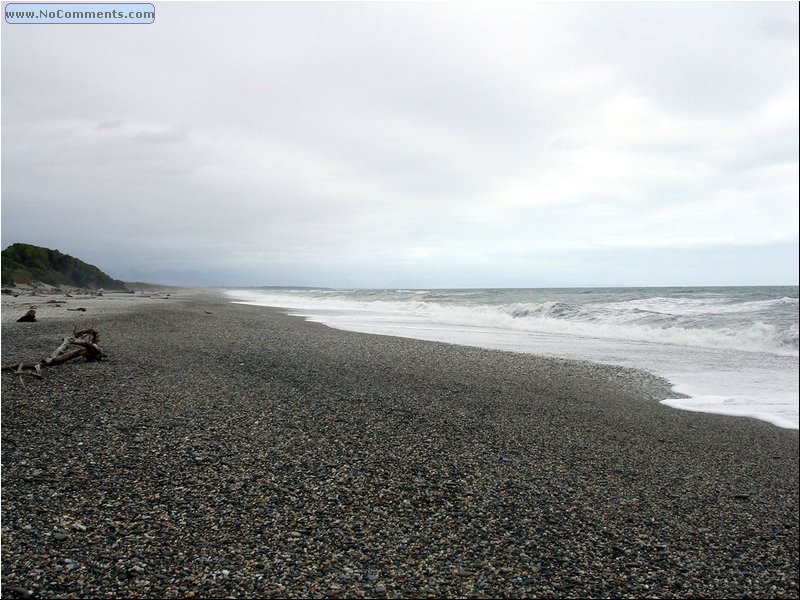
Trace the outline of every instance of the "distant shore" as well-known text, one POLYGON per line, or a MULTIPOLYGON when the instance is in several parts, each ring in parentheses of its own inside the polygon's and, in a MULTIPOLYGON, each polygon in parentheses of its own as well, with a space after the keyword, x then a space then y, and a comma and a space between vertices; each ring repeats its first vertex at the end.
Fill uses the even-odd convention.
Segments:
POLYGON ((37 323, 16 323, 32 299, 3 295, 2 363, 46 357, 76 325, 97 327, 108 361, 101 363, 70 363, 44 370, 42 381, 2 373, 2 580, 4 597, 283 597, 328 596, 351 597, 798 597, 798 432, 747 419, 678 411, 658 404, 669 392, 667 383, 640 371, 415 340, 338 331, 266 308, 231 304, 214 291, 184 290, 74 298, 37 298, 37 323))
POLYGON ((64 286, 57 287, 42 284, 37 288, 25 285, 3 288, 2 300, 2 325, 14 322, 31 307, 37 307, 37 321, 65 321, 77 323, 113 313, 119 313, 142 308, 156 306, 170 300, 174 301, 194 297, 200 294, 213 294, 215 292, 164 286, 147 287, 143 284, 138 284, 135 290, 128 291, 112 290, 93 290, 64 286))

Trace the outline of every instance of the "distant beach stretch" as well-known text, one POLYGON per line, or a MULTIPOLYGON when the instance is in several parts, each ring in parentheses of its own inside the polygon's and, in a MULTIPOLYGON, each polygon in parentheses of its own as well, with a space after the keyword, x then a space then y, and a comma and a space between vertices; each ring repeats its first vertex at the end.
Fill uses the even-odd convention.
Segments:
MULTIPOLYGON (((220 292, 195 290, 66 299, 60 305, 37 299, 37 322, 15 322, 33 299, 3 296, 3 363, 46 356, 74 326, 96 326, 107 360, 93 363, 74 362, 43 370, 42 380, 2 373, 2 580, 4 597, 134 597, 138 598, 235 597, 798 597, 798 431, 759 420, 675 410, 659 402, 674 393, 667 380, 627 367, 335 329, 287 315, 274 308, 237 304, 220 292)), ((354 316, 331 306, 326 318, 354 316)))

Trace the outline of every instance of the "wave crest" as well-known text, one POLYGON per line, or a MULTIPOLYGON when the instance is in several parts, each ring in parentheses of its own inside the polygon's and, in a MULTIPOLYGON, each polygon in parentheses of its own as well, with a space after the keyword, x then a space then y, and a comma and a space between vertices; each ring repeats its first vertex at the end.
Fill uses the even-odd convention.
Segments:
POLYGON ((694 299, 657 297, 616 302, 582 304, 558 301, 493 304, 425 300, 417 293, 407 294, 406 299, 368 299, 355 293, 349 296, 314 296, 237 291, 230 294, 249 303, 303 310, 311 314, 316 310, 344 312, 363 317, 426 325, 434 328, 438 325, 473 327, 592 338, 730 349, 788 355, 798 355, 798 323, 781 328, 760 317, 781 306, 791 308, 798 299, 788 298, 727 304, 725 299, 694 299))

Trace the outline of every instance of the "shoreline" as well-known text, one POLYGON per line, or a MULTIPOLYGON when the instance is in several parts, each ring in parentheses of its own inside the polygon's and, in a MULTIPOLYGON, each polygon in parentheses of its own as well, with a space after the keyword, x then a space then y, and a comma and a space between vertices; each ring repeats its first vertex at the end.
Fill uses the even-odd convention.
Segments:
POLYGON ((630 369, 440 343, 346 332, 285 315, 276 309, 233 304, 214 291, 192 290, 124 306, 108 296, 97 313, 58 313, 31 324, 7 320, 3 305, 3 363, 47 355, 76 322, 98 326, 109 361, 97 364, 75 362, 45 370, 43 381, 27 379, 25 389, 10 372, 2 377, 3 591, 34 590, 36 597, 304 596, 318 594, 350 597, 461 596, 712 596, 797 597, 798 572, 798 434, 760 421, 676 410, 658 404, 669 387, 630 369))
MULTIPOLYGON (((274 297, 266 301, 257 297, 247 297, 248 290, 224 290, 232 301, 248 305, 277 308, 285 313, 341 330, 367 334, 410 338, 470 347, 475 347, 564 359, 642 371, 668 383, 670 391, 661 402, 672 409, 757 419, 782 428, 797 430, 797 383, 786 380, 766 391, 768 396, 763 396, 764 390, 752 390, 752 381, 775 381, 797 372, 797 355, 766 354, 767 362, 757 365, 738 362, 735 367, 725 362, 725 357, 700 358, 711 350, 702 346, 685 348, 694 354, 691 361, 671 355, 673 345, 662 341, 661 349, 649 351, 652 358, 646 362, 636 358, 624 346, 636 341, 610 338, 601 342, 609 344, 601 353, 580 349, 588 343, 596 343, 594 339, 579 338, 572 348, 564 345, 554 349, 552 342, 537 338, 535 345, 525 341, 525 335, 548 335, 502 328, 499 336, 477 323, 439 325, 435 319, 422 325, 405 322, 400 315, 394 322, 391 311, 385 311, 382 320, 371 315, 340 321, 341 317, 353 309, 309 305, 299 300, 297 304, 281 304, 279 298, 274 297), (750 381, 720 376, 714 386, 703 379, 707 369, 721 373, 737 368, 745 371, 760 368, 762 372, 753 374, 750 381), (778 367, 777 361, 785 363, 778 367), (609 354, 615 358, 605 358, 609 354)), ((748 358, 751 351, 737 349, 733 352, 748 358)))

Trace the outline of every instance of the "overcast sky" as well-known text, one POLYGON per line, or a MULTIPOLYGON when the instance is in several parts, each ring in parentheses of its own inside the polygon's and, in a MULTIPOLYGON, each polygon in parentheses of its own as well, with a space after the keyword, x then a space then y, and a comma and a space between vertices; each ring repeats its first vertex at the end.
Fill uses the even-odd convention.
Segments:
POLYGON ((483 287, 798 284, 798 7, 797 3, 285 3, 157 3, 154 25, 2 25, 2 246, 23 241, 62 250, 125 280, 204 285, 310 285, 350 287, 483 287))

